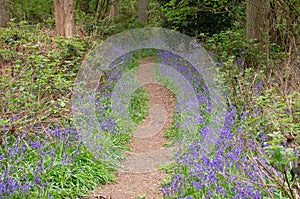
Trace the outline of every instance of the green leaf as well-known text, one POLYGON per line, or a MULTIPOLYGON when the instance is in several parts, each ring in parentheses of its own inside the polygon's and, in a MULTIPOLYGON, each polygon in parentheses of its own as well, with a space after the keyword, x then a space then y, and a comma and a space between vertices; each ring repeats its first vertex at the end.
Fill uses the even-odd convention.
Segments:
POLYGON ((65 107, 65 102, 64 101, 60 101, 59 105, 62 107, 65 107))
POLYGON ((278 161, 279 163, 282 159, 281 149, 280 148, 276 148, 273 155, 274 160, 278 161))

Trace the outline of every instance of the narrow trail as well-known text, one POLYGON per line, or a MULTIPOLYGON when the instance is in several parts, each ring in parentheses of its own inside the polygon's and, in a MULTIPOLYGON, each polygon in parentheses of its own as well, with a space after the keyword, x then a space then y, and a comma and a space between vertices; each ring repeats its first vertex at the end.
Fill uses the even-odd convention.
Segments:
POLYGON ((117 199, 136 199, 140 198, 153 199, 158 199, 163 197, 160 191, 162 180, 167 176, 156 168, 160 165, 170 161, 172 157, 174 149, 171 147, 164 147, 164 143, 168 141, 164 136, 164 131, 170 127, 172 123, 172 118, 175 102, 175 100, 171 91, 157 82, 153 76, 154 62, 153 58, 143 58, 140 62, 136 77, 142 84, 147 91, 149 96, 149 114, 142 123, 138 125, 129 144, 133 151, 126 153, 127 157, 122 163, 116 175, 116 183, 102 186, 92 193, 88 198, 117 199))

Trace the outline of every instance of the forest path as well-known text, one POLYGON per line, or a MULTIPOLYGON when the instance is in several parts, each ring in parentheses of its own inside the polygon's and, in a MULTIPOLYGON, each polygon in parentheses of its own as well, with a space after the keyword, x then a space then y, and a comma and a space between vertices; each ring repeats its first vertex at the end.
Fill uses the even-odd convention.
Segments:
POLYGON ((116 183, 101 186, 87 198, 118 199, 137 199, 141 198, 150 199, 157 199, 162 198, 161 190, 161 183, 166 176, 165 174, 157 169, 160 164, 170 162, 175 148, 162 146, 168 141, 164 136, 164 131, 168 129, 171 126, 175 102, 175 99, 171 91, 156 81, 153 75, 154 63, 154 58, 145 58, 140 60, 139 67, 136 76, 148 93, 149 101, 149 110, 150 114, 145 118, 143 122, 138 125, 129 144, 133 151, 127 153, 127 158, 122 163, 116 175, 116 183))

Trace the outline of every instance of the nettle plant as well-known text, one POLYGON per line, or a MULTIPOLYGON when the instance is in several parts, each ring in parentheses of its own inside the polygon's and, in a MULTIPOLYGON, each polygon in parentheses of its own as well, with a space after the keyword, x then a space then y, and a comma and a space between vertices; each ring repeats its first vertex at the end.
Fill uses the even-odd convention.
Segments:
MULTIPOLYGON (((198 125, 198 132, 195 132, 186 149, 178 153, 176 161, 171 168, 171 177, 167 182, 163 190, 164 198, 259 198, 268 197, 272 198, 285 197, 293 198, 298 188, 294 181, 299 167, 294 167, 290 175, 287 171, 288 162, 293 164, 298 156, 297 150, 278 146, 279 140, 268 143, 267 140, 258 140, 248 136, 247 126, 253 115, 246 112, 239 115, 235 107, 231 105, 225 118, 225 122, 223 127, 218 129, 219 135, 207 154, 207 147, 204 143, 212 137, 212 132, 208 125, 212 120, 205 117, 210 115, 210 106, 202 107, 203 112, 196 125, 198 125), (289 176, 293 177, 293 184, 287 184, 289 176)), ((198 85, 198 100, 207 102, 208 98, 206 94, 200 95, 201 91, 205 93, 205 87, 199 85, 202 76, 193 71, 192 77, 188 65, 170 53, 166 56, 161 56, 165 64, 178 66, 180 72, 193 84, 193 79, 198 85)), ((173 89, 175 84, 174 80, 170 71, 159 71, 156 75, 161 82, 173 89)), ((175 116, 175 127, 180 127, 180 109, 175 116)), ((172 129, 172 133, 179 134, 184 134, 178 131, 172 129)), ((177 104, 176 108, 181 107, 177 104)))

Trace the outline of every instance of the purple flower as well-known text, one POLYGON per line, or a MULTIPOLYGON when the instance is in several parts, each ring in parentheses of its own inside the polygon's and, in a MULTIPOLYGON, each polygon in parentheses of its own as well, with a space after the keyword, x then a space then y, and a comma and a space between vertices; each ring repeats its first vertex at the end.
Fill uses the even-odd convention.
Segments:
POLYGON ((38 148, 36 149, 41 148, 41 144, 40 140, 38 140, 35 142, 34 143, 31 139, 29 142, 29 144, 34 148, 38 148))
POLYGON ((10 120, 13 122, 14 122, 20 117, 16 115, 15 115, 14 114, 10 120))
POLYGON ((244 66, 244 59, 240 58, 237 58, 236 61, 237 65, 241 67, 244 66))

